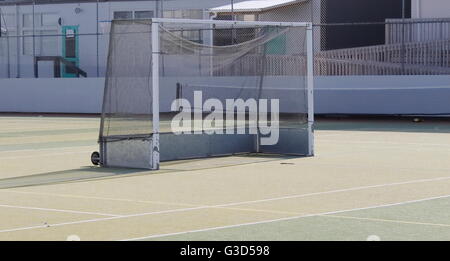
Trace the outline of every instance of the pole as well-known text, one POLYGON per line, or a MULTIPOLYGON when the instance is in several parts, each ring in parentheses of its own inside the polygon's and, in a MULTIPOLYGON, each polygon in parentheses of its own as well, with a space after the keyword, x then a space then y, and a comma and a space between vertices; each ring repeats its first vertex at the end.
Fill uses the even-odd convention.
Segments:
POLYGON ((234 11, 234 0, 231 0, 231 12, 233 22, 235 19, 234 14, 235 16, 234 11))
POLYGON ((152 124, 153 128, 152 131, 153 135, 152 136, 151 161, 151 165, 152 169, 157 170, 159 169, 160 160, 159 141, 159 79, 159 61, 160 51, 159 28, 159 23, 152 21, 151 29, 152 49, 152 110, 153 120, 152 124))
POLYGON ((312 23, 307 27, 306 35, 307 33, 307 93, 308 115, 308 131, 309 137, 308 156, 314 156, 314 71, 313 73, 314 68, 314 64, 313 41, 313 28, 312 23))
POLYGON ((161 0, 156 0, 155 3, 155 17, 160 18, 159 5, 159 1, 161 0))
POLYGON ((97 0, 96 3, 96 71, 97 77, 101 76, 99 74, 99 0, 97 0))
POLYGON ((406 24, 405 25, 406 19, 406 1, 404 0, 402 0, 402 37, 401 56, 401 64, 402 72, 404 75, 405 71, 406 55, 405 38, 405 34, 406 32, 405 28, 406 24))
POLYGON ((6 42, 7 61, 7 78, 10 78, 11 76, 10 63, 10 51, 9 34, 8 27, 5 19, 1 9, 0 10, 0 38, 2 35, 1 36, 2 24, 2 20, 5 28, 6 42))
MULTIPOLYGON (((234 21, 236 20, 234 9, 234 0, 231 0, 231 20, 234 21)), ((236 42, 236 29, 235 31, 234 26, 232 26, 232 44, 235 44, 236 42)))
MULTIPOLYGON (((259 80, 259 84, 258 97, 257 102, 259 103, 261 99, 263 86, 264 86, 264 78, 266 70, 266 66, 267 58, 266 56, 267 52, 267 44, 266 42, 263 46, 261 62, 261 68, 259 80)), ((260 141, 261 137, 260 126, 260 109, 258 105, 257 110, 257 115, 256 128, 257 132, 256 137, 256 152, 259 153, 261 152, 261 146, 260 141)))
POLYGON ((16 36, 17 34, 16 41, 16 78, 20 78, 21 72, 20 57, 20 53, 21 51, 19 45, 20 47, 20 40, 23 39, 23 35, 20 33, 20 22, 19 9, 19 5, 15 4, 16 10, 16 32, 16 36), (18 36, 21 35, 21 37, 18 36))
POLYGON ((35 47, 35 0, 33 0, 32 11, 32 28, 33 32, 32 39, 33 52, 32 53, 34 58, 36 56, 35 47))

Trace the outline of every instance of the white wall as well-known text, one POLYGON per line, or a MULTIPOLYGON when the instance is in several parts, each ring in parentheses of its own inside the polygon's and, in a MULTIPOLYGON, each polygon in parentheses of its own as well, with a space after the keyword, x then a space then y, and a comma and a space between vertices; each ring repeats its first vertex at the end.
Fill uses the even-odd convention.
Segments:
MULTIPOLYGON (((324 76, 315 78, 315 109, 317 114, 450 114, 450 77, 446 76, 366 76, 330 77, 324 76)), ((99 113, 101 109, 104 83, 104 78, 72 79, 49 79, 0 79, 0 112, 42 112, 65 113, 99 113)))
POLYGON ((0 112, 30 112, 71 113, 97 113, 101 111, 104 82, 104 78, 69 79, 41 78, 37 79, 0 79, 0 112))
POLYGON ((412 0, 412 18, 450 18, 450 0, 412 0))
MULTIPOLYGON (((50 13, 59 15, 62 19, 62 25, 79 25, 79 33, 84 34, 96 34, 96 12, 95 3, 83 3, 81 4, 52 4, 36 5, 34 9, 34 13, 50 13), (82 10, 78 15, 74 11, 77 7, 82 10)), ((92 76, 96 73, 96 35, 89 36, 79 36, 79 49, 80 67, 92 76)), ((13 59, 11 68, 13 69, 12 77, 20 76, 21 77, 33 77, 33 59, 32 55, 23 55, 23 38, 18 38, 19 50, 19 56, 15 55, 13 59), (20 68, 18 70, 16 64, 20 64, 20 68)), ((31 5, 20 5, 18 6, 10 6, 2 7, 3 13, 14 14, 18 17, 17 21, 19 22, 17 26, 19 34, 22 35, 23 21, 23 15, 28 14, 32 14, 33 11, 31 5)), ((53 77, 51 64, 47 66, 40 66, 40 77, 53 77)), ((57 36, 52 37, 57 44, 56 54, 62 55, 62 38, 57 36)), ((57 34, 61 34, 61 29, 59 26, 57 34)))
POLYGON ((316 77, 315 82, 316 108, 316 113, 321 114, 445 114, 450 115, 450 77, 444 75, 440 76, 330 76, 316 77))

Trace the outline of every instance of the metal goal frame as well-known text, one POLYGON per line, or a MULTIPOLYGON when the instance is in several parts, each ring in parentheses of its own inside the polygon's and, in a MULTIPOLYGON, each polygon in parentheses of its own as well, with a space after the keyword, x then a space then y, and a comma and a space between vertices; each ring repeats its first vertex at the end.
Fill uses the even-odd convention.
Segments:
MULTIPOLYGON (((305 29, 306 33, 306 72, 305 76, 307 105, 307 130, 308 146, 306 156, 314 156, 314 96, 313 59, 313 28, 312 23, 304 22, 280 22, 258 21, 238 21, 216 20, 180 19, 155 18, 151 20, 151 42, 152 46, 151 53, 151 65, 152 75, 151 79, 152 91, 152 135, 149 143, 150 157, 148 167, 153 170, 158 170, 160 167, 160 85, 160 57, 161 53, 160 46, 161 41, 160 36, 160 24, 192 24, 218 26, 229 28, 238 27, 276 26, 283 27, 301 27, 305 29)), ((100 154, 93 155, 101 166, 108 167, 108 164, 102 164, 105 162, 107 153, 106 142, 100 142, 100 154)))

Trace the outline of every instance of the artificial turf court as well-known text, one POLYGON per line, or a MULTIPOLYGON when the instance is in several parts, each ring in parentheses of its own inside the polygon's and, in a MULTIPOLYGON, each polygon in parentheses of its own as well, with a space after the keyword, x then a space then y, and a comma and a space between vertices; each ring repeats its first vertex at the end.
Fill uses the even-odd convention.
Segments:
POLYGON ((83 240, 365 240, 369 237, 384 240, 450 240, 450 125, 449 121, 429 120, 419 123, 398 119, 318 119, 316 127, 316 156, 312 158, 294 158, 259 155, 249 155, 163 163, 161 170, 155 172, 125 169, 104 169, 91 166, 89 158, 91 152, 98 149, 96 143, 98 135, 99 119, 95 117, 65 117, 2 115, 0 121, 0 240, 65 240, 73 234, 83 240))

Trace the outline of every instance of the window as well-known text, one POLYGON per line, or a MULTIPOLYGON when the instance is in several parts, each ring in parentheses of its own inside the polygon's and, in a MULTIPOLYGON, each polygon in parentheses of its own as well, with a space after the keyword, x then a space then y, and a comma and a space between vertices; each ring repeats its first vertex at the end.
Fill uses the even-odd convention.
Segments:
MULTIPOLYGON (((35 13, 34 18, 34 26, 36 27, 49 26, 57 26, 59 25, 58 21, 60 17, 56 14, 51 14, 45 13, 39 14, 41 13, 35 13)), ((23 17, 23 27, 33 27, 33 14, 24 14, 23 17)))
POLYGON ((192 30, 188 31, 184 31, 183 34, 183 38, 187 39, 191 41, 197 42, 201 42, 201 38, 200 35, 201 35, 199 30, 192 30))
POLYGON ((163 13, 164 18, 175 18, 194 19, 203 19, 203 10, 195 9, 191 9, 193 10, 165 10, 163 13))
MULTIPOLYGON (((236 20, 241 21, 256 21, 258 20, 258 16, 255 14, 238 14, 234 17, 236 17, 236 20)), ((216 18, 218 20, 232 20, 232 16, 230 15, 219 14, 216 18)))
POLYGON ((113 14, 114 19, 132 19, 133 17, 133 12, 131 11, 118 11, 114 12, 114 16, 113 14))
POLYGON ((11 14, 7 14, 1 13, 1 9, 0 12, 0 26, 1 34, 0 36, 10 35, 14 35, 16 34, 11 34, 10 32, 15 30, 16 28, 15 24, 16 24, 15 20, 15 16, 11 14), (9 35, 8 33, 9 31, 9 35))
POLYGON ((256 20, 256 15, 254 14, 240 14, 236 16, 237 20, 246 21, 256 21, 257 19, 256 20))
POLYGON ((36 49, 38 54, 44 56, 53 56, 58 55, 58 41, 59 37, 57 36, 58 32, 57 30, 41 30, 39 33, 40 37, 38 42, 40 46, 39 50, 38 48, 36 49))
POLYGON ((154 14, 153 15, 153 11, 135 11, 135 13, 133 14, 135 14, 134 18, 137 19, 148 19, 153 18, 154 14))
POLYGON ((42 26, 58 26, 59 24, 58 19, 59 21, 59 16, 55 14, 42 14, 42 26))
MULTIPOLYGON (((11 59, 16 59, 14 58, 17 54, 16 52, 17 50, 17 39, 16 37, 12 37, 8 38, 9 37, 4 37, 4 35, 3 34, 1 38, 0 36, 0 57, 7 57, 9 53, 9 55, 11 59)), ((8 31, 11 33, 15 36, 15 32, 8 31)), ((0 58, 1 61, 4 58, 0 58)))
MULTIPOLYGON (((33 27, 33 18, 33 14, 24 14, 23 17, 23 27, 33 27)), ((39 25, 39 20, 40 16, 41 15, 37 14, 34 17, 35 17, 34 22, 36 27, 37 26, 39 25)))
POLYGON ((47 56, 54 56, 58 55, 58 42, 60 38, 58 35, 59 29, 59 22, 58 24, 59 17, 57 14, 49 13, 34 13, 34 37, 33 34, 33 14, 23 14, 22 19, 23 28, 22 33, 23 37, 22 42, 23 54, 26 55, 47 56), (34 43, 34 53, 33 50, 33 41, 34 43))
POLYGON ((155 12, 146 10, 141 10, 139 11, 115 11, 113 14, 114 19, 123 19, 121 20, 128 19, 149 19, 153 18, 155 12))
MULTIPOLYGON (((35 56, 54 56, 58 55, 58 35, 57 37, 58 31, 56 30, 35 30, 34 42, 35 50, 35 56)), ((28 31, 23 31, 23 55, 33 55, 33 31, 32 30, 28 31)))
POLYGON ((0 37, 0 57, 3 57, 7 56, 7 42, 6 38, 0 37))
POLYGON ((26 55, 32 55, 33 53, 33 39, 32 34, 33 36, 33 32, 32 30, 30 31, 23 31, 23 53, 26 55))
MULTIPOLYGON (((16 28, 16 18, 15 14, 7 13, 1 13, 0 20, 1 18, 1 26, 0 30, 2 31, 0 39, 0 57, 6 57, 8 56, 12 57, 16 56, 17 40, 17 35, 16 28)), ((0 61, 4 61, 4 58, 0 58, 0 61)))
MULTIPOLYGON (((165 10, 163 14, 164 18, 169 18, 190 19, 203 19, 203 10, 194 9, 192 10, 165 10)), ((179 36, 194 42, 202 43, 202 35, 200 30, 183 30, 185 31, 176 32, 179 36)))

